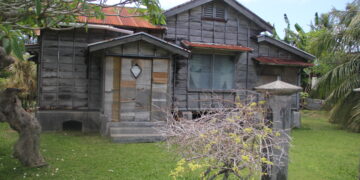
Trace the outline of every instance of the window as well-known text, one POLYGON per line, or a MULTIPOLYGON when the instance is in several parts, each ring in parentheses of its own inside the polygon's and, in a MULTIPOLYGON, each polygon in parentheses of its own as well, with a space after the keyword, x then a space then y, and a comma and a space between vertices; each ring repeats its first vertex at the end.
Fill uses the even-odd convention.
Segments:
POLYGON ((216 6, 215 14, 215 18, 221 19, 225 19, 225 8, 222 6, 216 6))
POLYGON ((224 20, 225 18, 225 7, 221 5, 215 4, 208 4, 204 6, 203 11, 203 17, 207 18, 220 19, 224 20))
POLYGON ((190 89, 194 89, 194 90, 198 89, 215 90, 230 90, 234 88, 234 79, 235 65, 233 56, 219 55, 208 55, 194 54, 189 62, 189 85, 190 89))
POLYGON ((208 5, 204 6, 203 16, 206 17, 213 18, 213 4, 208 5))

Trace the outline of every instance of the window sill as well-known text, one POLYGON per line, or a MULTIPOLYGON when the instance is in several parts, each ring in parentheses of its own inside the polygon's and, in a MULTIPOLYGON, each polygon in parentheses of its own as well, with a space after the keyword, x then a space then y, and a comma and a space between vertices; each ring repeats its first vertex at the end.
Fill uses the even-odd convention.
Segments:
POLYGON ((203 89, 188 89, 188 92, 196 92, 211 93, 232 93, 236 92, 236 89, 224 90, 219 90, 203 89))
POLYGON ((227 20, 219 18, 214 18, 206 17, 202 17, 202 20, 209 21, 225 22, 227 22, 227 20))

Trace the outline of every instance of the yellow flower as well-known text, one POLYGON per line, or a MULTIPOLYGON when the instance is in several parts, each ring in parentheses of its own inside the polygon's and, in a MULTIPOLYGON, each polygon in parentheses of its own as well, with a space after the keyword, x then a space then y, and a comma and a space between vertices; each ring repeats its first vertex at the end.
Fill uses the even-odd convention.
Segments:
POLYGON ((250 159, 249 156, 242 155, 242 159, 245 161, 249 162, 250 159))
POLYGON ((267 127, 265 127, 264 130, 266 133, 272 133, 272 129, 271 129, 267 127))
POLYGON ((231 118, 227 118, 226 120, 231 123, 235 123, 235 120, 231 118))
POLYGON ((278 131, 277 133, 276 131, 275 136, 277 136, 277 137, 281 135, 278 131))
POLYGON ((181 166, 185 164, 186 160, 183 158, 177 162, 177 166, 181 166))
POLYGON ((188 165, 191 171, 195 171, 197 169, 201 168, 201 165, 199 164, 193 163, 189 163, 188 165))
POLYGON ((259 104, 262 105, 266 103, 266 101, 262 100, 264 101, 259 101, 259 104))
POLYGON ((257 104, 258 103, 254 102, 250 104, 250 107, 253 107, 257 105, 257 104))
POLYGON ((252 132, 252 128, 246 128, 243 130, 247 133, 251 133, 252 132))

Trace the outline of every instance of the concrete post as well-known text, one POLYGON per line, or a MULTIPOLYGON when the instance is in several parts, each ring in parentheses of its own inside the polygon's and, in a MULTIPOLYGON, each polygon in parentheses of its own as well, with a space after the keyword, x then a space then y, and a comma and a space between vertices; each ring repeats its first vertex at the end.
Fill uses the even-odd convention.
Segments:
MULTIPOLYGON (((291 96, 286 96, 274 95, 269 98, 268 102, 272 110, 273 116, 273 129, 276 130, 282 130, 284 133, 281 138, 287 138, 290 136, 291 124, 291 100, 292 100, 291 96)), ((273 149, 274 155, 278 156, 282 156, 281 157, 278 162, 274 162, 274 165, 272 169, 271 176, 271 180, 287 180, 288 174, 288 161, 289 143, 284 143, 279 145, 282 147, 281 150, 275 149, 273 149)))
MULTIPOLYGON (((291 105, 291 99, 292 101, 291 95, 302 90, 301 87, 286 83, 282 81, 278 77, 278 80, 255 88, 257 91, 265 93, 270 95, 268 101, 268 106, 272 109, 273 125, 273 130, 281 130, 285 133, 282 134, 282 138, 286 138, 290 137, 291 123, 292 118, 291 105)), ((274 148, 273 150, 274 155, 281 157, 278 161, 273 162, 274 164, 272 168, 271 177, 264 177, 261 179, 278 180, 288 180, 288 159, 289 143, 284 143, 279 145, 282 147, 280 150, 274 148)))

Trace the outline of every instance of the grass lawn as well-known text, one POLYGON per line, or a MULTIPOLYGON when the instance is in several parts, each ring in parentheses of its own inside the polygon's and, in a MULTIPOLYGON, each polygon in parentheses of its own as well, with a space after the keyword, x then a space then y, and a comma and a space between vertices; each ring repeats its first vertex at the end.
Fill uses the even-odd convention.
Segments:
POLYGON ((303 127, 292 131, 293 145, 290 152, 289 179, 294 180, 358 180, 360 153, 360 134, 348 132, 340 129, 335 125, 328 123, 327 118, 327 112, 311 111, 302 111, 302 122, 303 127))
MULTIPOLYGON (((170 179, 169 174, 171 170, 175 168, 177 159, 157 144, 115 144, 110 142, 107 138, 101 137, 95 134, 84 134, 71 132, 46 133, 42 134, 41 141, 41 147, 43 154, 50 165, 48 167, 37 169, 33 169, 22 167, 17 160, 11 157, 12 150, 12 145, 17 138, 17 134, 9 128, 7 124, 0 123, 0 180, 15 179, 50 179, 119 179, 123 180, 132 179, 160 179, 170 179)), ((315 180, 324 179, 328 180, 333 179, 344 180, 349 179, 357 179, 357 172, 359 160, 360 144, 360 134, 351 133, 338 129, 337 127, 326 122, 326 116, 325 112, 303 111, 303 128, 292 132, 294 140, 290 155, 292 161, 289 168, 289 175, 291 180, 315 180)), ((197 179, 195 178, 184 178, 187 179, 197 179)))
POLYGON ((15 141, 17 137, 16 132, 10 130, 6 124, 0 123, 0 180, 4 180, 25 179, 41 179, 59 179, 63 180, 82 179, 88 180, 93 179, 132 179, 136 180, 143 179, 169 179, 169 173, 175 167, 177 160, 157 144, 115 144, 110 142, 107 138, 92 134, 71 133, 67 132, 51 133, 44 133, 41 137, 41 146, 42 152, 50 166, 43 168, 33 169, 22 167, 16 160, 11 157, 12 150, 12 145, 15 141))

